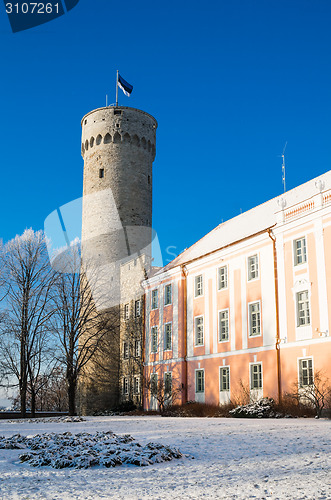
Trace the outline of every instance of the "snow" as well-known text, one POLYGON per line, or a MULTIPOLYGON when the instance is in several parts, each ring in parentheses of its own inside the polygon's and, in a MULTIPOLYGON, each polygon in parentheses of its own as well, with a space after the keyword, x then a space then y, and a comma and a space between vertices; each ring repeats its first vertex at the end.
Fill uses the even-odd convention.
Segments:
POLYGON ((114 432, 118 437, 129 434, 144 447, 150 442, 177 448, 188 457, 142 467, 128 464, 109 468, 98 466, 85 469, 54 469, 50 467, 32 467, 27 463, 21 463, 19 459, 22 449, 0 449, 0 499, 47 499, 53 500, 80 499, 166 499, 177 498, 186 499, 209 498, 247 499, 251 498, 280 499, 331 499, 331 421, 324 419, 254 419, 192 418, 113 416, 109 417, 88 417, 82 422, 18 422, 0 421, 0 435, 8 438, 16 434, 31 437, 36 434, 69 432, 73 434, 114 432))

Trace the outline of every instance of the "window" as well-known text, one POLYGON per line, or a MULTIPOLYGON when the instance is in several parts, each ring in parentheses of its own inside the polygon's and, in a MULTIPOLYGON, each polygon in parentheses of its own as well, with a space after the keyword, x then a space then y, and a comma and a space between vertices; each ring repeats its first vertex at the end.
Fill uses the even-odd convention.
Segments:
POLYGON ((158 330, 157 326, 155 326, 151 328, 151 351, 152 353, 156 353, 158 349, 158 330))
POLYGON ((129 344, 126 342, 124 342, 123 345, 123 357, 124 359, 128 359, 129 357, 129 344))
POLYGON ((229 339, 229 314, 228 309, 226 309, 219 312, 219 342, 226 341, 230 340, 229 339))
POLYGON ((158 307, 158 291, 159 290, 155 289, 153 290, 152 291, 152 309, 157 309, 158 307))
POLYGON ((228 284, 228 279, 227 266, 224 266, 218 269, 218 288, 219 290, 227 288, 228 284))
POLYGON ((129 319, 129 304, 125 304, 124 309, 124 319, 127 320, 129 319))
POLYGON ((253 255, 255 256, 248 257, 248 281, 256 279, 259 277, 258 256, 259 255, 253 255))
POLYGON ((252 390, 257 389, 262 389, 262 365, 263 364, 260 363, 256 364, 251 364, 250 367, 250 386, 252 390))
POLYGON ((166 305, 170 305, 172 302, 172 285, 170 284, 165 286, 165 297, 164 304, 166 305))
POLYGON ((261 328, 260 307, 260 302, 257 302, 249 304, 249 337, 261 335, 261 328))
POLYGON ((204 391, 204 372, 203 368, 202 370, 198 369, 200 370, 196 370, 195 375, 196 373, 195 380, 195 392, 198 393, 203 393, 204 391))
POLYGON ((312 386, 314 381, 313 373, 312 358, 307 358, 309 359, 300 359, 299 362, 299 387, 303 387, 312 386))
POLYGON ((134 394, 136 394, 136 395, 140 393, 140 378, 137 376, 135 376, 134 379, 134 394))
POLYGON ((306 241, 305 237, 304 237, 294 241, 294 265, 299 265, 304 263, 307 261, 306 246, 306 241))
POLYGON ((124 377, 123 380, 123 393, 124 395, 128 395, 129 393, 129 381, 127 377, 124 377))
POLYGON ((196 346, 203 345, 204 343, 203 321, 203 316, 201 316, 195 318, 195 344, 196 346))
POLYGON ((310 325, 310 314, 309 299, 308 290, 304 291, 303 291, 296 294, 297 300, 297 325, 298 327, 303 326, 310 325))
POLYGON ((140 317, 141 315, 141 300, 136 300, 135 303, 135 317, 140 317))
POLYGON ((195 297, 202 296, 203 294, 203 276, 201 275, 195 277, 195 297))
POLYGON ((141 356, 141 347, 140 340, 135 340, 134 349, 135 356, 136 358, 141 356))
POLYGON ((167 396, 171 395, 172 391, 172 374, 171 372, 167 372, 166 374, 165 372, 164 387, 164 391, 167 396))
POLYGON ((230 390, 229 375, 230 377, 229 371, 229 367, 221 367, 220 370, 220 390, 221 392, 225 391, 229 391, 230 390))
POLYGON ((172 324, 170 323, 166 323, 164 329, 165 327, 165 335, 164 346, 164 350, 171 350, 172 348, 172 324))
POLYGON ((158 375, 155 373, 154 372, 151 376, 150 383, 150 390, 152 395, 157 395, 158 383, 158 375))

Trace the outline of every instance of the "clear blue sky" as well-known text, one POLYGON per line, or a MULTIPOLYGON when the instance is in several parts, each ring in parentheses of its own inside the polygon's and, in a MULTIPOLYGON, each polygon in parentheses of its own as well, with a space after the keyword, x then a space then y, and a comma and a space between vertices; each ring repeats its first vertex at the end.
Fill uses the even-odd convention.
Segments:
POLYGON ((154 166, 154 203, 153 222, 163 249, 170 245, 181 251, 221 222, 281 193, 281 153, 287 140, 287 185, 290 189, 331 168, 330 122, 331 118, 331 0, 221 0, 156 2, 151 0, 116 2, 109 0, 80 0, 78 6, 62 17, 40 27, 13 35, 2 3, 0 7, 1 66, 2 76, 0 81, 1 117, 0 235, 5 241, 22 232, 26 227, 41 228, 47 215, 58 207, 82 195, 83 162, 80 153, 80 121, 83 115, 93 109, 105 105, 105 93, 114 102, 116 68, 135 87, 130 99, 120 94, 120 104, 140 108, 154 115, 159 123, 156 160, 154 166))

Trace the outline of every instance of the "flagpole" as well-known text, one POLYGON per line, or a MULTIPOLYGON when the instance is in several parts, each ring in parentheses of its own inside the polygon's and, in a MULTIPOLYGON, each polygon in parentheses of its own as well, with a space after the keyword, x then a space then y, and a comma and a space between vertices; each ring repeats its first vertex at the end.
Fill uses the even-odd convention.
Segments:
POLYGON ((117 70, 116 86, 116 108, 118 105, 118 79, 119 71, 117 70))

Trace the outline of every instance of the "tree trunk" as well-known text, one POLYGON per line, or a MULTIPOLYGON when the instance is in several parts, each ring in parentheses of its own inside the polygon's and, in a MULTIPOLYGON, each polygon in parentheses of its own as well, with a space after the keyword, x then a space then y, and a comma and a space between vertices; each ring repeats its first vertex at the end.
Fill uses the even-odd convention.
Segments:
POLYGON ((76 380, 72 378, 71 377, 68 381, 68 395, 69 411, 69 415, 73 417, 76 413, 76 407, 75 403, 76 397, 76 389, 77 383, 76 385, 76 380))
POLYGON ((31 388, 31 417, 33 418, 35 417, 36 409, 36 396, 35 392, 33 388, 31 388))
POLYGON ((21 412, 21 417, 24 418, 26 417, 26 391, 27 393, 26 383, 25 383, 22 381, 20 385, 20 394, 21 412))

